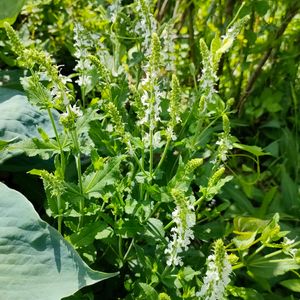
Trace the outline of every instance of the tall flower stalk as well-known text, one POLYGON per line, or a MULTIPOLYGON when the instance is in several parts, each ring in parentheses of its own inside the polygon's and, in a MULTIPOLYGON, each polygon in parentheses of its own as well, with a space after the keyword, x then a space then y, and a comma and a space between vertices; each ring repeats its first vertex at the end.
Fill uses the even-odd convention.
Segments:
POLYGON ((172 233, 172 238, 169 242, 167 249, 164 251, 167 256, 167 266, 175 266, 179 265, 182 266, 183 264, 182 258, 180 256, 181 252, 188 250, 188 246, 190 245, 191 241, 194 237, 194 234, 192 228, 196 222, 196 216, 194 212, 194 207, 190 200, 186 197, 183 192, 177 189, 172 189, 171 193, 174 200, 176 204, 176 207, 172 214, 173 219, 176 226, 172 227, 171 231, 172 233))
POLYGON ((203 284, 200 291, 195 294, 199 300, 223 300, 225 295, 225 291, 227 286, 230 282, 230 275, 232 271, 232 268, 230 263, 222 240, 220 239, 214 243, 213 255, 212 253, 207 259, 207 269, 206 274, 203 280, 203 284))

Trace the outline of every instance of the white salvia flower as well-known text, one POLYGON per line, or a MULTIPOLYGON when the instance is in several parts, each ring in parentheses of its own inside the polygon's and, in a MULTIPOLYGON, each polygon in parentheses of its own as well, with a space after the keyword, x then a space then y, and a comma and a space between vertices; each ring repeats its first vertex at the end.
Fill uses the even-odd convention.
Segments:
POLYGON ((151 46, 150 48, 152 34, 157 31, 157 22, 151 12, 151 1, 147 0, 138 0, 137 3, 136 9, 138 13, 139 19, 135 27, 135 31, 138 35, 143 37, 142 45, 145 50, 145 55, 147 56, 151 54, 151 46))
MULTIPOLYGON (((219 62, 223 54, 229 50, 240 31, 245 24, 249 20, 248 15, 237 22, 231 27, 227 30, 226 35, 222 37, 221 45, 218 49, 214 49, 213 45, 209 50, 203 39, 200 40, 200 48, 201 50, 203 67, 200 81, 200 85, 204 95, 208 103, 214 103, 215 101, 213 96, 217 93, 215 86, 218 79, 217 74, 219 62)), ((218 40, 218 37, 215 38, 218 40)))
POLYGON ((175 51, 175 45, 174 41, 177 37, 175 32, 170 24, 166 26, 161 35, 163 42, 162 57, 167 71, 175 71, 175 62, 176 58, 175 51))
POLYGON ((171 193, 176 203, 176 207, 172 214, 173 219, 176 225, 176 226, 171 229, 172 235, 172 240, 168 240, 168 246, 165 250, 165 254, 167 255, 167 265, 171 266, 181 265, 182 267, 183 263, 181 257, 179 256, 183 251, 187 251, 192 239, 194 238, 194 234, 192 228, 196 223, 196 218, 193 205, 190 202, 184 195, 182 192, 174 188, 171 193))
POLYGON ((91 76, 84 74, 80 75, 79 75, 78 79, 75 82, 80 86, 84 86, 86 87, 91 85, 92 83, 92 81, 91 76))
POLYGON ((233 145, 231 141, 227 136, 222 136, 216 143, 218 146, 219 144, 218 153, 218 158, 223 162, 225 162, 227 159, 227 155, 229 150, 233 149, 233 145))
POLYGON ((217 240, 214 245, 214 253, 207 258, 207 269, 206 274, 203 280, 203 284, 200 291, 196 293, 197 299, 206 300, 224 300, 225 289, 230 282, 230 275, 232 271, 232 268, 230 263, 222 240, 217 240))
POLYGON ((159 72, 158 68, 160 52, 160 48, 159 39, 155 33, 152 37, 152 43, 151 48, 152 53, 149 58, 149 62, 143 68, 145 73, 145 77, 141 81, 140 87, 144 90, 140 100, 143 106, 143 112, 140 114, 138 122, 139 125, 143 125, 145 124, 149 126, 150 130, 154 130, 158 122, 161 121, 160 114, 162 110, 161 107, 161 100, 165 95, 160 89, 158 82, 159 72))
POLYGON ((172 127, 168 126, 166 130, 166 133, 168 137, 169 138, 174 141, 177 139, 177 136, 176 136, 172 127))
MULTIPOLYGON (((154 134, 153 133, 152 142, 152 146, 154 149, 158 149, 162 147, 164 143, 161 139, 161 134, 159 131, 154 134)), ((145 134, 142 139, 144 144, 145 148, 149 148, 150 146, 150 137, 149 133, 145 133, 145 134)))
POLYGON ((79 107, 75 105, 70 105, 66 112, 62 113, 61 116, 64 117, 79 117, 83 115, 83 114, 79 107))
POLYGON ((121 5, 121 0, 116 0, 109 6, 108 6, 107 10, 109 14, 111 22, 114 23, 116 20, 117 16, 120 11, 121 5))
POLYGON ((92 62, 88 58, 89 52, 91 48, 96 41, 98 37, 95 33, 93 37, 86 31, 81 24, 75 24, 74 31, 74 41, 75 41, 74 45, 76 50, 74 55, 77 59, 77 64, 73 69, 79 73, 79 78, 75 81, 80 87, 87 88, 92 85, 92 78, 89 72, 93 69, 92 62))

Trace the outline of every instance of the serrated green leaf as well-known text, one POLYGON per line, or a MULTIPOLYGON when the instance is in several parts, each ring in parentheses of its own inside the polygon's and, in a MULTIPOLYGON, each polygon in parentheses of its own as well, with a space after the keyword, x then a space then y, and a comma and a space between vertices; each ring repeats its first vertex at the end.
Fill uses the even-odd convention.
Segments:
POLYGON ((69 237, 70 240, 73 245, 77 247, 84 247, 88 246, 94 242, 95 236, 105 230, 108 226, 106 223, 102 222, 97 222, 95 223, 91 223, 84 226, 80 231, 73 234, 69 237))
POLYGON ((83 177, 83 193, 89 196, 89 198, 94 197, 100 197, 105 187, 113 185, 116 181, 118 177, 119 173, 119 166, 121 162, 124 158, 124 156, 118 156, 112 158, 105 163, 102 169, 91 173, 83 177))
MULTIPOLYGON (((52 157, 56 154, 60 154, 60 147, 56 140, 51 139, 47 142, 39 139, 37 138, 31 138, 33 139, 28 139, 20 142, 14 145, 14 149, 18 149, 24 152, 29 156, 34 156, 39 155, 42 159, 46 160, 52 157)), ((66 140, 62 145, 63 150, 68 151, 69 149, 68 145, 66 140)))
POLYGON ((153 300, 158 300, 158 294, 154 288, 149 285, 145 283, 139 283, 139 285, 141 289, 141 293, 144 298, 142 299, 153 300))
POLYGON ((9 188, 0 182, 0 275, 0 290, 1 298, 8 300, 29 300, 34 299, 53 300, 57 300, 74 293, 79 289, 83 287, 117 275, 116 273, 105 273, 92 270, 86 265, 69 243, 67 243, 59 233, 45 222, 41 220, 31 204, 23 195, 16 191, 9 188))

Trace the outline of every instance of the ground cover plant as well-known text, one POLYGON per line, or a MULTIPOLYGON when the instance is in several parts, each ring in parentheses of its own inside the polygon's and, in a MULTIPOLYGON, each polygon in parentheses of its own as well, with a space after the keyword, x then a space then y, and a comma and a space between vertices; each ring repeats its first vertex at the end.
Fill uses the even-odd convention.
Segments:
POLYGON ((184 299, 298 299, 300 291, 299 208, 299 134, 298 130, 300 85, 299 48, 299 1, 146 1, 75 1, 29 0, 12 7, 2 0, 0 56, 1 73, 0 100, 0 144, 1 196, 0 249, 1 263, 0 291, 8 299, 61 299, 184 299), (51 271, 34 267, 42 262, 23 245, 48 257, 46 267, 52 265, 51 271), (23 293, 24 278, 31 282, 29 294, 23 293), (39 218, 26 198, 7 186, 25 194, 44 221, 39 218))

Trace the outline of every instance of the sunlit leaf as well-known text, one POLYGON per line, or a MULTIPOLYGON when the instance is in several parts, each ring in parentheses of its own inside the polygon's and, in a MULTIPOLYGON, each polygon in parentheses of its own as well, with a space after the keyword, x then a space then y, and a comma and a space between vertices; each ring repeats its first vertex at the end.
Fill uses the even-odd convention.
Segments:
POLYGON ((58 300, 75 292, 82 287, 98 282, 116 275, 116 273, 110 274, 91 270, 83 261, 69 243, 67 243, 59 233, 45 222, 41 220, 31 204, 23 195, 16 191, 9 188, 0 182, 0 274, 0 288, 1 298, 8 300, 29 300, 33 299, 54 300, 58 300))

